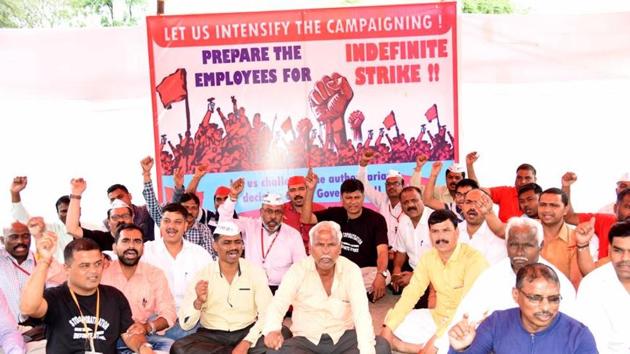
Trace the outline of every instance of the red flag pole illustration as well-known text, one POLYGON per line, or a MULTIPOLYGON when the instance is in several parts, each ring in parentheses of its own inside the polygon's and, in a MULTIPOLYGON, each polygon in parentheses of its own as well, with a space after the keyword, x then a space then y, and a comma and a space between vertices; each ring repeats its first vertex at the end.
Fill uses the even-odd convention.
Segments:
POLYGON ((438 127, 440 127, 439 117, 438 114, 437 106, 438 105, 434 104, 426 111, 425 116, 429 122, 433 121, 435 118, 437 121, 438 127))
POLYGON ((186 131, 190 131, 191 127, 190 118, 190 112, 187 91, 187 86, 186 69, 180 68, 173 73, 163 78, 161 82, 156 86, 156 90, 165 109, 171 109, 171 104, 185 100, 186 119, 187 127, 186 131))

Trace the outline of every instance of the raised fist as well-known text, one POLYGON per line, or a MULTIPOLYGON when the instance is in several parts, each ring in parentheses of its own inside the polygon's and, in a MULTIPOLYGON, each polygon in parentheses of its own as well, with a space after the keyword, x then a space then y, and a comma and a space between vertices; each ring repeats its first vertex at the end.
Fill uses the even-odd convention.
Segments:
POLYGON ((374 151, 370 149, 365 149, 363 153, 360 158, 359 163, 360 166, 365 167, 367 166, 374 156, 374 151))
POLYGON ((353 91, 347 79, 336 72, 330 76, 326 75, 320 80, 315 82, 315 86, 309 94, 309 103, 318 121, 326 125, 327 139, 326 144, 330 147, 334 142, 328 141, 329 137, 333 137, 335 145, 340 146, 342 142, 346 141, 345 125, 343 117, 349 103, 353 97, 353 91))
POLYGON ((82 178, 75 178, 71 179, 71 194, 76 195, 81 195, 85 190, 87 186, 87 185, 86 181, 82 178))
POLYGON ((144 173, 150 173, 151 170, 153 166, 154 162, 153 158, 149 156, 148 156, 143 159, 142 159, 140 163, 144 173))
POLYGON ((230 188, 230 197, 234 199, 236 199, 244 189, 245 183, 244 178, 240 177, 231 183, 230 188))
POLYGON ((353 138, 356 140, 361 140, 362 138, 362 130, 361 128, 365 118, 364 114, 361 111, 357 110, 351 113, 348 119, 348 123, 349 123, 353 132, 353 138))
POLYGON ((466 163, 467 165, 471 165, 475 163, 478 159, 479 158, 479 154, 475 151, 471 152, 466 155, 466 163))
POLYGON ((10 191, 13 193, 19 193, 26 188, 27 184, 27 177, 25 176, 15 176, 11 184, 10 191))
POLYGON ((562 177, 561 184, 563 187, 570 186, 575 182, 577 181, 577 176, 575 173, 571 172, 566 172, 562 177))
POLYGON ((313 125, 311 121, 307 118, 303 118, 298 122, 297 127, 298 135, 304 137, 308 137, 310 133, 312 128, 313 130, 313 125))

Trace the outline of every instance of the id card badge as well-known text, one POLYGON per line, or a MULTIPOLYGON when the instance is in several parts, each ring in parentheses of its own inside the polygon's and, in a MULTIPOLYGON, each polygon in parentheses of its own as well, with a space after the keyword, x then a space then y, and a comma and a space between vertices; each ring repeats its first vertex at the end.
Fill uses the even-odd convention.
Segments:
POLYGON ((83 352, 86 354, 103 354, 102 352, 88 351, 83 352))

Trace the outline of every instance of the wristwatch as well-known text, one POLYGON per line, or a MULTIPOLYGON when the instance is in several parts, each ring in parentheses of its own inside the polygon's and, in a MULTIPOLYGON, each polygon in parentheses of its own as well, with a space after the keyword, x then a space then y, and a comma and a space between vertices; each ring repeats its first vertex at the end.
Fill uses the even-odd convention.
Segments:
POLYGON ((385 270, 379 273, 379 274, 383 276, 386 280, 387 278, 390 274, 388 270, 385 270))

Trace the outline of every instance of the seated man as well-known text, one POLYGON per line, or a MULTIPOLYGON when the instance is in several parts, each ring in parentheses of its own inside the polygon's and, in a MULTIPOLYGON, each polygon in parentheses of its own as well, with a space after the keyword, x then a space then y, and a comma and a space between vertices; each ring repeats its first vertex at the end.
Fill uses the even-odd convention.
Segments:
POLYGON ((466 317, 449 331, 449 339, 451 346, 449 353, 504 353, 517 354, 524 353, 585 354, 598 353, 592 333, 585 325, 559 311, 559 306, 562 299, 559 280, 555 271, 546 265, 535 263, 523 267, 517 273, 516 284, 512 291, 512 297, 519 307, 506 310, 496 311, 483 321, 477 329, 477 322, 472 322, 466 317))
POLYGON ((436 182, 440 171, 442 167, 442 161, 435 161, 432 165, 430 175, 423 194, 423 203, 434 210, 448 209, 454 212, 460 221, 464 220, 462 212, 463 196, 471 189, 479 187, 476 181, 464 178, 465 173, 460 165, 456 164, 451 165, 447 170, 445 176, 447 184, 444 186, 436 187, 436 182), (446 189, 446 193, 442 192, 446 189))
POLYGON ((386 317, 381 335, 391 343, 394 350, 407 353, 417 353, 436 336, 440 336, 452 320, 452 316, 461 300, 466 294, 476 279, 489 266, 484 257, 476 250, 465 244, 458 243, 459 232, 457 228, 457 217, 449 210, 438 210, 431 214, 428 221, 433 249, 423 255, 412 276, 410 283, 404 290, 400 299, 386 317), (434 309, 426 309, 412 310, 417 301, 427 288, 430 282, 436 291, 437 304, 434 309))
POLYGON ((365 288, 370 295, 372 301, 376 301, 385 295, 385 288, 392 279, 387 269, 388 261, 388 251, 387 228, 386 222, 383 216, 363 206, 364 200, 364 188, 362 183, 355 179, 349 179, 343 182, 340 189, 342 207, 333 207, 313 213, 312 208, 313 196, 317 187, 318 177, 310 169, 306 179, 307 191, 301 217, 301 222, 314 224, 320 221, 334 221, 340 225, 343 234, 342 243, 342 255, 358 265, 362 270, 365 288))
POLYGON ((180 325, 183 330, 192 329, 199 321, 201 325, 196 333, 177 340, 170 349, 172 354, 221 353, 230 352, 234 354, 248 353, 253 354, 266 352, 261 334, 262 320, 272 298, 271 292, 267 284, 267 278, 263 269, 241 258, 243 250, 243 242, 238 228, 234 223, 220 221, 215 231, 213 246, 219 258, 197 273, 190 284, 178 313, 180 325))
POLYGON ((26 352, 26 346, 23 337, 17 329, 17 324, 14 317, 9 308, 5 296, 0 289, 0 347, 5 354, 22 354, 26 352))
MULTIPOLYGON (((469 321, 481 321, 493 312, 499 310, 503 310, 514 307, 514 301, 511 295, 511 290, 516 282, 516 275, 520 269, 529 264, 540 263, 549 266, 556 272, 560 282, 560 292, 562 296, 562 302, 559 310, 572 316, 575 312, 575 290, 570 281, 550 263, 539 255, 543 240, 543 233, 541 223, 524 216, 511 218, 506 227, 506 242, 508 258, 490 267, 479 276, 468 293, 461 301, 453 318, 452 327, 466 315, 469 321)), ((439 353, 446 353, 448 349, 448 335, 444 334, 435 343, 435 347, 439 348, 439 353)))
POLYGON ((284 275, 291 265, 306 257, 302 239, 298 231, 290 226, 283 223, 283 213, 284 209, 281 196, 273 194, 267 194, 263 197, 259 218, 254 218, 242 216, 238 219, 232 219, 237 198, 243 190, 246 182, 241 177, 231 184, 230 198, 223 203, 219 208, 220 221, 231 221, 241 229, 244 246, 246 250, 245 259, 264 269, 266 274, 271 292, 275 293, 284 275))
POLYGON ((630 290, 630 220, 615 223, 609 230, 610 256, 610 262, 590 272, 582 281, 578 290, 577 305, 579 312, 579 317, 594 333, 598 349, 601 353, 614 354, 628 353, 630 346, 630 290))
MULTIPOLYGON (((300 219, 306 193, 305 176, 293 176, 288 179, 287 186, 287 197, 290 199, 284 205, 284 215, 283 222, 299 231, 307 254, 309 254, 309 232, 312 226, 313 225, 302 223, 300 219)), ((319 211, 325 209, 324 205, 317 203, 313 203, 313 212, 319 211)))
POLYGON ((132 204, 132 196, 127 187, 121 184, 114 184, 107 189, 107 197, 112 204, 116 199, 121 200, 132 209, 133 223, 143 229, 144 241, 151 241, 155 239, 154 234, 154 222, 149 213, 146 205, 140 206, 132 204))
POLYGON ((37 245, 37 250, 40 260, 23 290, 20 308, 23 314, 36 318, 43 318, 46 325, 46 353, 116 353, 116 342, 120 337, 129 348, 141 354, 154 353, 151 346, 146 340, 141 327, 133 323, 129 303, 123 294, 116 288, 100 284, 103 267, 103 256, 97 243, 90 239, 75 239, 64 248, 65 266, 68 277, 67 282, 57 287, 44 290, 44 284, 56 245, 56 236, 52 234, 45 234, 37 245))
MULTIPOLYGON (((169 328, 177 321, 175 302, 169 288, 168 283, 163 271, 156 267, 141 261, 144 248, 144 238, 142 229, 134 224, 124 224, 116 231, 114 249, 118 259, 111 262, 109 266, 104 270, 101 283, 115 287, 123 293, 130 303, 133 322, 141 324, 148 341, 155 350, 168 351, 173 343, 172 339, 156 334, 169 328)), ((123 344, 119 342, 118 353, 132 353, 123 344)))
POLYGON ((342 233, 339 225, 331 221, 323 221, 311 228, 309 237, 311 244, 311 256, 293 265, 285 275, 281 285, 267 310, 263 332, 265 336, 265 345, 270 349, 266 353, 316 353, 320 354, 353 352, 368 353, 391 353, 388 343, 380 337, 375 338, 367 299, 364 294, 356 289, 362 287, 363 282, 361 272, 357 265, 340 255, 342 233), (292 330, 294 337, 285 341, 280 331, 284 314, 291 304, 293 305, 292 330))

